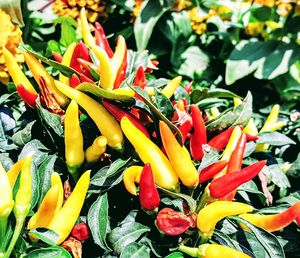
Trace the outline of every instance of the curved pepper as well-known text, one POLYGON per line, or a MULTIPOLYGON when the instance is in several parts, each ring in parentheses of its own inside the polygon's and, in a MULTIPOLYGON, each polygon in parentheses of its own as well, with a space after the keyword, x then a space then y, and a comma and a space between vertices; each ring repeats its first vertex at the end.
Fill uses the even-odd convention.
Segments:
POLYGON ((199 178, 199 183, 201 184, 211 179, 220 172, 227 166, 228 162, 225 160, 217 162, 216 162, 206 167, 200 171, 199 178))
POLYGON ((158 185, 169 190, 173 191, 177 190, 179 184, 179 180, 177 175, 172 166, 167 158, 162 152, 158 146, 157 146, 149 139, 138 129, 132 124, 128 118, 124 117, 121 120, 121 127, 128 140, 129 140, 134 147, 137 153, 141 159, 145 164, 150 163, 154 175, 155 181, 158 185))
POLYGON ((115 51, 113 56, 111 60, 111 65, 113 72, 114 89, 119 88, 119 87, 124 80, 126 76, 127 62, 127 49, 126 42, 123 36, 119 34, 117 41, 117 43, 115 51))
POLYGON ((157 188, 156 188, 151 167, 151 166, 148 162, 143 168, 143 169, 140 176, 139 189, 139 200, 142 208, 146 210, 150 210, 150 211, 155 209, 159 206, 160 202, 160 197, 157 188))
POLYGON ((88 147, 85 153, 85 157, 87 162, 89 163, 93 163, 100 159, 101 155, 106 151, 107 141, 106 137, 104 136, 99 136, 93 141, 92 145, 88 147))
POLYGON ((117 150, 123 150, 123 136, 122 131, 119 124, 109 112, 99 103, 87 95, 60 82, 56 81, 57 88, 70 98, 76 101, 87 113, 95 123, 102 135, 106 137, 109 146, 117 150))
POLYGON ((84 76, 88 79, 92 79, 93 77, 90 71, 90 69, 85 69, 78 60, 79 59, 86 60, 84 61, 91 62, 89 51, 87 47, 84 43, 80 42, 75 46, 70 63, 70 67, 79 72, 81 77, 84 76))
POLYGON ((211 139, 208 143, 211 147, 215 149, 219 152, 226 146, 234 129, 234 127, 231 127, 220 133, 211 139))
POLYGON ((237 187, 238 187, 244 183, 245 183, 254 178, 262 169, 266 164, 267 160, 263 160, 255 163, 251 165, 240 170, 235 171, 217 178, 213 180, 209 186, 210 196, 214 198, 221 198, 227 195, 233 191, 234 191, 234 195, 235 194, 237 187))
POLYGON ((52 230, 59 234, 59 238, 57 241, 56 245, 59 245, 67 238, 75 224, 80 214, 90 182, 90 171, 86 171, 80 178, 77 183, 73 191, 66 201, 63 206, 52 220, 47 228, 52 230))
POLYGON ((102 103, 107 110, 120 122, 123 117, 127 117, 138 129, 144 133, 147 138, 150 138, 150 136, 146 128, 142 122, 137 117, 133 115, 129 112, 127 112, 124 110, 114 105, 107 101, 108 100, 103 99, 102 102, 102 103))
POLYGON ((174 78, 169 82, 168 83, 161 91, 161 93, 165 95, 167 98, 171 98, 176 90, 179 86, 182 80, 182 76, 178 76, 174 78))
POLYGON ((78 105, 75 100, 72 100, 68 107, 66 111, 64 122, 64 131, 65 153, 66 163, 70 173, 73 177, 76 182, 79 175, 79 170, 81 166, 84 161, 85 156, 83 148, 83 137, 82 132, 79 121, 78 114, 78 105))
POLYGON ((182 146, 178 142, 173 134, 171 130, 167 125, 167 124, 160 120, 159 124, 160 134, 162 139, 163 145, 172 166, 182 182, 185 186, 193 188, 198 185, 198 180, 199 176, 197 170, 194 165, 189 155, 186 155, 186 152, 182 146))
POLYGON ((195 161, 201 160, 204 154, 202 147, 202 145, 207 143, 207 140, 206 129, 204 121, 202 117, 202 113, 198 107, 198 106, 195 105, 193 103, 190 107, 192 120, 193 122, 193 131, 191 135, 190 142, 190 149, 191 155, 195 161))
POLYGON ((217 223, 218 222, 224 218, 228 216, 237 215, 253 211, 253 207, 249 205, 243 203, 227 201, 217 201, 212 203, 211 203, 199 211, 197 218, 197 226, 200 231, 204 236, 205 237, 211 237, 217 223))
POLYGON ((14 185, 22 168, 24 160, 25 159, 21 159, 19 160, 8 170, 7 174, 11 187, 13 188, 14 185))
MULTIPOLYGON (((76 44, 77 43, 73 42, 67 48, 63 56, 61 64, 66 66, 70 66, 71 59, 73 55, 76 44)), ((70 85, 69 78, 65 76, 61 73, 59 75, 59 81, 65 84, 70 85)))
POLYGON ((52 52, 52 55, 56 62, 61 63, 63 58, 64 57, 60 54, 56 52, 52 52))
POLYGON ((109 43, 105 34, 103 27, 97 21, 95 24, 96 29, 95 32, 95 41, 96 45, 104 49, 109 57, 110 58, 112 58, 113 54, 114 54, 111 48, 110 47, 109 43))
POLYGON ((140 178, 143 168, 142 166, 130 166, 124 171, 123 176, 123 182, 125 187, 127 191, 133 195, 137 195, 137 189, 135 183, 139 183, 140 182, 140 178))
POLYGON ((233 130, 227 145, 226 146, 225 150, 223 151, 221 160, 224 160, 229 161, 233 151, 234 151, 236 147, 242 133, 240 126, 235 126, 233 130))
POLYGON ((241 252, 229 247, 217 244, 203 244, 196 248, 189 247, 182 245, 180 245, 178 250, 193 257, 206 258, 221 258, 219 257, 226 258, 251 258, 251 257, 241 252))
POLYGON ((54 215, 56 215, 61 208, 63 203, 64 197, 64 190, 60 175, 56 172, 53 172, 51 175, 51 187, 55 186, 56 184, 58 187, 58 199, 56 205, 55 212, 54 210, 54 215))
POLYGON ((84 43, 88 46, 91 47, 94 45, 95 45, 95 39, 92 35, 90 31, 89 25, 88 22, 86 15, 85 8, 81 8, 79 18, 80 18, 81 26, 81 32, 84 43))
POLYGON ((59 91, 55 85, 54 80, 49 74, 41 63, 31 54, 27 52, 24 52, 25 61, 35 80, 38 84, 41 89, 44 86, 48 88, 50 92, 54 97, 57 102, 61 107, 65 107, 69 102, 67 97, 59 91), (42 81, 43 79, 44 85, 41 85, 42 81), (42 80, 40 79, 43 78, 42 80))
POLYGON ((270 232, 277 231, 282 229, 287 226, 300 216, 300 202, 296 203, 286 210, 278 214, 267 215, 257 214, 243 214, 239 216, 246 220, 258 227, 262 228, 270 232))
POLYGON ((144 70, 142 66, 139 66, 137 70, 133 84, 134 86, 138 86, 143 89, 146 87, 147 83, 147 82, 144 70))

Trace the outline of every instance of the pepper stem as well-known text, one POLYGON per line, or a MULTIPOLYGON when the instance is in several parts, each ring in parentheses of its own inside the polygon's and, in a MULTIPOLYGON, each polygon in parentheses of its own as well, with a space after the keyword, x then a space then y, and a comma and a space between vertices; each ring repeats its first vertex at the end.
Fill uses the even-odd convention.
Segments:
POLYGON ((211 198, 209 194, 209 192, 208 188, 206 188, 203 195, 201 197, 197 205, 196 209, 196 213, 198 213, 207 203, 211 198))
POLYGON ((21 217, 16 219, 16 225, 14 230, 13 235, 7 250, 4 254, 3 258, 9 258, 19 237, 23 228, 23 225, 26 217, 21 217))
POLYGON ((178 250, 193 257, 198 257, 198 248, 194 247, 190 247, 183 245, 179 245, 179 249, 178 250))
MULTIPOLYGON (((5 239, 6 232, 7 228, 8 216, 1 216, 0 219, 0 239, 5 239)), ((1 253, 4 251, 3 242, 1 242, 0 245, 0 256, 1 258, 1 253)))

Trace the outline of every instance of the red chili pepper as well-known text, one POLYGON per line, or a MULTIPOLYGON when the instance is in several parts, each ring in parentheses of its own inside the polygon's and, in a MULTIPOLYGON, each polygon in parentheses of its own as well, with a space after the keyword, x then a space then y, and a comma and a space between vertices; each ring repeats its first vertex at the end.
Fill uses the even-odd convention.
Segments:
MULTIPOLYGON (((152 65, 156 67, 158 67, 159 63, 159 61, 157 60, 151 60, 152 65)), ((147 67, 145 71, 147 73, 152 73, 153 71, 153 69, 149 67, 147 67)))
MULTIPOLYGON (((119 88, 121 84, 124 80, 126 76, 127 62, 127 48, 126 43, 124 39, 124 38, 119 36, 118 38, 117 45, 118 47, 119 42, 124 42, 124 54, 122 58, 122 62, 118 69, 117 74, 115 79, 113 88, 115 89, 119 88)), ((116 49, 114 55, 119 52, 116 49)), ((113 58, 112 61, 114 58, 113 56, 113 58)))
POLYGON ((75 225, 72 230, 71 233, 71 235, 77 239, 77 240, 82 241, 86 240, 90 238, 90 231, 88 226, 85 222, 81 222, 81 223, 75 225))
POLYGON ((246 137, 245 133, 242 133, 233 152, 232 153, 227 166, 227 173, 231 173, 240 170, 242 167, 242 163, 246 145, 247 140, 246 137))
POLYGON ((199 183, 201 184, 211 179, 220 172, 227 166, 227 162, 226 160, 222 160, 222 161, 217 162, 210 165, 201 170, 199 176, 199 183))
POLYGON ((159 194, 155 185, 154 179, 152 171, 151 166, 148 162, 144 167, 141 174, 140 178, 139 187, 139 197, 140 203, 142 208, 146 210, 153 210, 155 209, 159 206, 160 202, 160 198, 159 194))
POLYGON ((192 120, 193 124, 193 131, 191 135, 190 144, 190 148, 191 156, 192 156, 194 160, 201 160, 204 154, 202 147, 202 145, 207 143, 207 140, 206 129, 204 121, 202 117, 202 113, 198 107, 197 105, 192 104, 190 107, 192 120))
POLYGON ((19 96, 23 99, 25 103, 32 107, 35 107, 36 105, 36 100, 38 96, 39 95, 30 92, 21 84, 20 84, 16 86, 16 89, 19 96))
POLYGON ((219 152, 226 146, 229 140, 231 135, 234 128, 235 127, 231 127, 227 129, 214 137, 208 142, 208 145, 215 149, 219 152))
POLYGON ((77 74, 74 73, 71 77, 70 80, 70 86, 73 88, 75 88, 81 83, 79 78, 77 74))
POLYGON ((110 103, 107 100, 103 99, 102 102, 106 109, 119 121, 124 117, 127 117, 140 131, 144 133, 146 137, 150 138, 150 136, 146 128, 140 120, 132 114, 110 103))
POLYGON ((63 56, 60 54, 56 52, 52 52, 52 55, 55 60, 56 61, 60 63, 62 62, 63 56))
POLYGON ((191 227, 195 227, 196 223, 195 222, 195 218, 192 216, 188 216, 178 211, 174 211, 173 209, 169 208, 164 208, 157 213, 156 223, 158 228, 166 234, 172 236, 179 235, 183 233, 188 229, 191 227))
POLYGON ((93 81, 89 78, 83 74, 80 74, 80 78, 79 76, 81 82, 87 82, 93 84, 94 84, 94 81, 93 81))
POLYGON ((210 196, 214 198, 221 198, 225 196, 231 192, 244 183, 247 182, 255 177, 261 170, 266 164, 267 160, 263 160, 255 163, 247 167, 246 167, 239 171, 224 175, 218 178, 213 180, 209 186, 210 196))
POLYGON ((259 136, 255 135, 251 135, 246 133, 247 142, 250 141, 257 141, 259 138, 259 136))
POLYGON ((193 125, 191 120, 189 119, 187 119, 184 123, 178 126, 178 129, 181 131, 182 135, 182 139, 183 143, 185 143, 187 138, 188 138, 189 132, 191 131, 192 125, 193 125))
POLYGON ((104 49, 109 57, 110 58, 112 58, 113 54, 113 53, 112 49, 111 49, 108 41, 103 28, 102 25, 97 22, 95 24, 96 29, 95 32, 95 41, 96 45, 97 45, 104 49))
POLYGON ((192 87, 193 81, 192 81, 185 86, 184 87, 184 88, 187 93, 187 94, 191 94, 190 93, 192 89, 192 87))
POLYGON ((143 89, 146 87, 147 83, 146 77, 142 66, 139 66, 137 70, 135 78, 133 84, 134 86, 138 86, 143 89))
POLYGON ((78 63, 78 58, 80 58, 89 62, 91 62, 90 56, 89 55, 89 51, 87 47, 84 43, 80 42, 75 46, 73 53, 70 63, 70 67, 92 79, 93 77, 89 69, 88 70, 84 69, 83 70, 79 61, 78 63))

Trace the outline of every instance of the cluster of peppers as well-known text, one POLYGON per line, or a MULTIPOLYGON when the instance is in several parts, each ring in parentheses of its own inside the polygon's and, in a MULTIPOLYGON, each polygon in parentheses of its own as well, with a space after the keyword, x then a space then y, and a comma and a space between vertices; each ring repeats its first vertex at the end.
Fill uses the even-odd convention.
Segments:
MULTIPOLYGON (((63 196, 60 178, 56 173, 52 174, 51 187, 45 196, 38 210, 28 223, 27 229, 43 227, 57 232, 60 236, 57 244, 62 243, 70 233, 79 215, 88 187, 90 174, 86 171, 80 178, 80 172, 83 164, 97 162, 106 151, 107 147, 122 152, 124 147, 124 135, 134 148, 144 166, 130 166, 123 172, 123 181, 126 188, 131 195, 138 195, 141 206, 145 211, 152 211, 158 229, 167 235, 179 235, 197 228, 203 239, 198 249, 180 245, 179 250, 194 257, 217 257, 219 253, 224 257, 250 257, 245 254, 225 246, 206 243, 213 234, 216 224, 227 216, 238 215, 255 225, 271 232, 281 229, 300 217, 300 203, 297 203, 282 213, 274 215, 253 214, 253 206, 233 201, 239 186, 256 177, 267 163, 263 160, 242 168, 243 159, 247 142, 258 140, 258 131, 252 118, 245 127, 239 126, 231 127, 209 139, 203 114, 197 105, 189 105, 185 99, 173 102, 175 111, 172 121, 178 128, 182 135, 182 142, 177 141, 176 136, 167 123, 162 120, 158 122, 158 132, 149 133, 149 124, 153 123, 152 118, 137 108, 133 108, 129 111, 103 98, 101 102, 75 88, 84 82, 113 93, 127 95, 143 101, 142 97, 137 94, 129 87, 122 85, 126 78, 127 62, 127 49, 125 39, 120 35, 113 53, 101 25, 97 23, 91 28, 86 19, 84 8, 80 12, 82 42, 70 44, 63 56, 53 52, 54 59, 63 65, 71 67, 75 72, 69 78, 60 73, 59 80, 55 80, 32 54, 25 52, 25 61, 40 89, 39 94, 18 66, 10 52, 4 48, 3 52, 9 72, 16 86, 19 95, 30 107, 35 107, 39 95, 42 102, 50 111, 64 116, 66 165, 77 184, 72 194, 62 207, 63 196), (204 191, 193 214, 189 209, 185 213, 166 207, 161 209, 160 192, 161 188, 174 192, 180 192, 181 184, 192 194, 196 189, 204 186, 204 191), (94 140, 91 146, 84 150, 83 138, 79 118, 79 105, 96 124, 101 135, 94 140), (200 169, 198 165, 206 153, 213 149, 221 153, 221 159, 200 169), (140 184, 138 190, 136 184, 140 184)), ((261 132, 274 131, 284 126, 283 122, 278 122, 279 106, 275 104, 261 132)), ((144 67, 138 67, 133 85, 141 88, 151 96, 154 92, 153 88, 148 87, 144 67)), ((183 79, 179 76, 171 80, 160 92, 170 99, 183 79)), ((17 224, 16 227, 21 229, 30 207, 29 203, 21 209, 14 208, 17 224)), ((7 218, 13 207, 11 197, 7 196, 8 203, 1 218, 7 218)), ((265 151, 269 146, 257 144, 257 151, 265 151)), ((219 111, 215 108, 211 110, 211 117, 219 116, 219 111)), ((192 83, 184 87, 187 93, 191 92, 192 83)), ((0 235, 5 231, 5 222, 1 224, 0 235)), ((234 105, 239 105, 241 101, 234 98, 234 105)), ((28 162, 24 162, 24 172, 28 167, 28 162)), ((10 253, 12 249, 10 244, 6 253, 10 253)), ((17 194, 14 207, 18 204, 17 194)), ((6 189, 12 186, 6 182, 6 189)))

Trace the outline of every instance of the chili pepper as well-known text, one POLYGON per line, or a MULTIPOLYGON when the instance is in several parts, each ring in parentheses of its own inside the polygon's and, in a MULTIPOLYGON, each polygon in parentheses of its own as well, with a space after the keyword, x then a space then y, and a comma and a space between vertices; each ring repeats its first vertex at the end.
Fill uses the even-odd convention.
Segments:
POLYGON ((182 134, 182 139, 183 143, 185 143, 187 138, 188 138, 189 132, 191 131, 192 125, 192 121, 191 119, 187 119, 184 123, 178 126, 178 128, 182 134))
MULTIPOLYGON (((66 66, 70 66, 71 59, 74 52, 75 46, 76 48, 76 44, 77 43, 73 42, 67 48, 63 56, 61 64, 66 66)), ((69 78, 65 76, 61 73, 59 75, 59 81, 68 85, 70 85, 69 82, 69 78)))
POLYGON ((74 100, 83 108, 95 123, 102 135, 106 137, 109 146, 117 150, 123 150, 123 136, 122 131, 118 123, 110 113, 99 103, 87 95, 60 82, 56 81, 57 86, 59 90, 63 92, 65 95, 74 100))
POLYGON ((199 178, 199 183, 201 184, 207 181, 212 178, 220 172, 226 167, 228 163, 226 160, 221 160, 223 161, 216 162, 206 167, 200 171, 199 178))
POLYGON ((191 94, 190 93, 192 89, 192 87, 193 81, 190 82, 186 85, 184 86, 185 92, 186 90, 187 94, 191 94))
POLYGON ((211 237, 212 234, 217 223, 218 222, 224 218, 228 216, 237 215, 253 211, 253 207, 249 205, 243 203, 227 201, 216 201, 209 204, 199 211, 197 218, 197 226, 200 231, 203 235, 205 237, 211 237))
POLYGON ((157 68, 159 64, 159 61, 157 60, 150 60, 151 62, 151 67, 147 67, 145 71, 147 73, 152 73, 153 71, 153 69, 157 68))
POLYGON ((240 126, 236 126, 233 130, 225 149, 222 154, 222 156, 221 160, 224 160, 229 161, 230 158, 232 153, 236 147, 237 144, 242 133, 240 126))
POLYGON ((220 198, 228 194, 244 183, 247 182, 255 177, 262 169, 266 164, 267 160, 263 160, 255 163, 240 170, 235 171, 217 178, 212 181, 209 186, 210 196, 214 198, 220 198))
POLYGON ((208 142, 208 145, 215 149, 219 152, 226 146, 234 129, 234 127, 229 127, 229 128, 222 132, 217 135, 208 142))
POLYGON ((90 180, 90 171, 86 171, 86 172, 82 174, 70 196, 68 198, 63 206, 52 220, 47 228, 59 234, 59 238, 57 241, 56 245, 59 245, 67 238, 75 224, 80 214, 82 207, 84 203, 86 194, 89 186, 90 180))
POLYGON ((227 166, 227 173, 231 173, 240 170, 242 167, 242 163, 246 146, 246 137, 245 133, 242 133, 236 145, 236 146, 231 155, 227 166))
POLYGON ((13 188, 16 181, 21 170, 23 165, 24 159, 21 159, 15 163, 8 171, 7 174, 11 187, 13 188))
POLYGON ((258 134, 258 130, 253 119, 254 118, 250 118, 250 119, 247 124, 245 128, 244 127, 243 132, 254 137, 258 134))
MULTIPOLYGON (((97 67, 96 65, 91 62, 86 60, 82 58, 77 58, 77 62, 79 63, 82 68, 81 69, 83 70, 90 71, 90 73, 91 73, 91 69, 95 71, 96 72, 98 68, 97 67)), ((94 75, 91 74, 91 76, 94 78, 94 75)))
POLYGON ((143 67, 141 66, 139 66, 137 70, 135 78, 133 84, 134 86, 138 86, 143 89, 146 87, 147 83, 146 77, 144 71, 143 67))
POLYGON ((80 223, 75 225, 72 230, 71 233, 72 236, 76 238, 76 239, 80 241, 84 241, 90 238, 90 231, 88 226, 87 223, 83 222, 80 223))
POLYGON ((80 167, 84 161, 85 156, 83 148, 83 140, 82 129, 81 131, 78 115, 78 105, 75 100, 72 100, 68 107, 66 111, 64 122, 64 131, 65 153, 66 162, 68 170, 76 182, 78 180, 80 167))
POLYGON ((179 100, 178 100, 176 104, 176 109, 177 107, 180 111, 184 112, 185 110, 186 105, 185 104, 183 99, 179 100))
POLYGON ((159 207, 160 201, 160 197, 157 188, 156 188, 151 167, 152 166, 148 163, 144 165, 144 166, 140 176, 139 189, 139 200, 142 208, 146 210, 150 210, 150 211, 155 209, 159 207))
POLYGON ((16 86, 18 94, 29 106, 34 107, 35 107, 35 101, 38 96, 38 95, 35 89, 25 75, 19 66, 17 62, 12 54, 7 48, 3 47, 3 54, 5 61, 6 66, 11 77, 12 77, 13 81, 16 86))
POLYGON ((105 89, 113 89, 114 82, 115 78, 114 72, 111 65, 111 61, 110 61, 109 57, 105 51, 105 50, 95 45, 95 46, 92 47, 92 49, 98 59, 100 63, 100 68, 99 72, 100 78, 100 86, 105 89))
POLYGON ((77 74, 74 73, 69 80, 70 85, 72 88, 76 88, 81 82, 77 74))
MULTIPOLYGON (((127 87, 120 87, 122 88, 114 89, 113 91, 114 93, 127 95, 129 96, 133 96, 131 97, 135 96, 135 93, 131 88, 127 87)), ((148 94, 149 96, 153 96, 154 94, 154 87, 145 87, 144 89, 148 94)))
POLYGON ((56 205, 55 212, 54 210, 54 215, 56 215, 61 208, 63 203, 64 195, 64 190, 62 182, 60 177, 58 173, 57 172, 53 172, 51 175, 51 187, 57 186, 58 188, 58 199, 56 205))
POLYGON ((150 136, 146 128, 142 122, 135 116, 128 112, 114 105, 107 101, 108 100, 103 99, 102 102, 105 108, 120 122, 123 117, 127 117, 134 125, 136 127, 141 131, 144 133, 147 138, 150 138, 150 136))
POLYGON ((248 221, 252 224, 256 226, 264 229, 270 232, 277 231, 282 229, 287 226, 300 216, 300 202, 298 202, 293 205, 284 211, 278 214, 267 215, 259 214, 243 214, 239 216, 248 221))
POLYGON ((182 80, 182 76, 178 76, 174 78, 169 82, 168 83, 161 91, 161 93, 165 95, 167 98, 171 98, 178 87, 179 87, 182 80))
POLYGON ((88 147, 85 153, 85 157, 87 162, 89 163, 93 163, 99 160, 102 154, 105 153, 107 144, 107 138, 104 136, 99 136, 93 141, 92 145, 88 147))
POLYGON ((174 211, 173 209, 169 208, 163 208, 163 209, 159 211, 157 215, 156 222, 157 227, 167 235, 176 236, 174 235, 179 235, 185 232, 189 228, 194 226, 193 218, 182 213, 178 211, 174 211))
POLYGON ((155 182, 160 186, 167 189, 173 191, 177 190, 179 184, 179 180, 177 175, 169 161, 159 148, 138 129, 132 123, 128 118, 124 117, 121 120, 121 127, 128 140, 129 140, 134 147, 136 152, 144 163, 150 163, 154 176, 155 182))
POLYGON ((251 257, 241 252, 227 246, 225 246, 217 244, 203 244, 198 247, 199 248, 194 248, 182 245, 179 245, 179 249, 178 250, 193 257, 206 258, 220 258, 218 257, 227 258, 251 258, 251 257))
POLYGON ((79 18, 80 18, 81 26, 81 32, 84 43, 88 46, 91 47, 95 44, 95 39, 92 35, 90 31, 89 25, 87 20, 85 8, 81 8, 79 18))
MULTIPOLYGON (((246 132, 246 136, 247 142, 250 141, 257 141, 259 138, 259 136, 255 135, 247 134, 246 132)), ((245 132, 244 129, 243 132, 245 132)))
POLYGON ((61 63, 63 58, 64 57, 60 54, 56 52, 52 52, 52 55, 56 62, 61 63))
POLYGON ((114 54, 111 48, 110 47, 109 43, 105 34, 103 27, 97 21, 95 24, 96 29, 95 32, 95 37, 96 45, 104 49, 109 57, 110 58, 112 58, 113 54, 114 54))
POLYGON ((198 180, 199 176, 197 170, 194 165, 189 155, 186 155, 186 151, 185 151, 183 146, 180 145, 173 134, 171 130, 167 125, 167 124, 160 120, 159 125, 160 133, 162 140, 163 146, 166 152, 172 166, 182 182, 185 186, 193 188, 198 185, 198 180))
POLYGON ((212 119, 213 119, 217 118, 220 114, 220 112, 217 107, 213 107, 209 110, 211 111, 212 119))
MULTIPOLYGON (((28 229, 41 228, 46 228, 54 217, 57 204, 59 196, 59 189, 58 185, 54 185, 48 190, 41 203, 37 211, 30 219, 27 226, 28 229)), ((35 238, 37 237, 33 236, 31 237, 35 238)))
POLYGON ((191 156, 192 156, 194 160, 201 160, 204 154, 202 147, 202 145, 207 143, 207 140, 206 129, 204 121, 202 117, 202 113, 198 107, 197 105, 192 104, 190 107, 191 115, 193 123, 193 131, 191 135, 190 142, 190 148, 191 156))
POLYGON ((35 80, 38 84, 40 88, 42 87, 41 82, 42 84, 41 78, 43 78, 44 84, 49 90, 59 105, 59 106, 64 107, 69 103, 68 98, 56 88, 54 81, 54 80, 49 74, 40 62, 31 54, 27 52, 24 52, 25 61, 35 80))
POLYGON ((5 258, 9 258, 19 237, 21 232, 23 228, 24 222, 28 214, 31 207, 32 189, 32 179, 31 172, 32 152, 24 160, 21 172, 20 179, 19 188, 16 195, 15 200, 15 204, 13 210, 14 215, 16 220, 16 223, 13 234, 8 247, 3 257, 5 258))
POLYGON ((140 182, 140 178, 143 168, 142 166, 131 166, 127 168, 126 169, 123 174, 123 179, 124 185, 127 191, 133 195, 137 195, 137 191, 135 183, 139 183, 140 182))
POLYGON ((83 74, 89 78, 93 78, 92 73, 91 75, 90 69, 84 69, 78 61, 79 57, 80 58, 89 62, 91 62, 90 56, 89 55, 89 51, 85 44, 81 42, 80 42, 75 46, 70 62, 70 67, 72 68, 81 74, 83 74))

